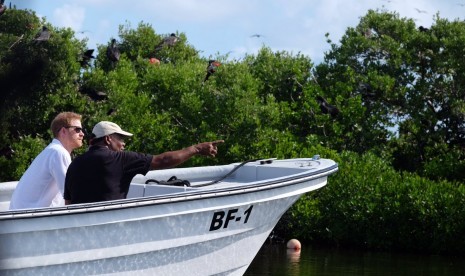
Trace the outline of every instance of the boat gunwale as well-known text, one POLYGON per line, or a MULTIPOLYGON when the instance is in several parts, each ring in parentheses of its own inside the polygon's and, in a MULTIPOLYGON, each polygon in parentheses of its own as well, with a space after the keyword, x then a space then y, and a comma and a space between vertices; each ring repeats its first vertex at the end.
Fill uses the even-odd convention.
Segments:
POLYGON ((32 209, 15 210, 0 212, 0 221, 22 219, 46 217, 66 215, 110 211, 121 209, 144 207, 146 206, 188 201, 216 197, 221 197, 269 190, 297 184, 331 175, 338 170, 338 164, 336 163, 326 168, 317 170, 310 173, 307 171, 285 177, 281 177, 271 181, 267 180, 262 180, 254 181, 244 185, 226 187, 211 189, 194 190, 178 193, 132 198, 100 202, 88 203, 55 207, 32 209))

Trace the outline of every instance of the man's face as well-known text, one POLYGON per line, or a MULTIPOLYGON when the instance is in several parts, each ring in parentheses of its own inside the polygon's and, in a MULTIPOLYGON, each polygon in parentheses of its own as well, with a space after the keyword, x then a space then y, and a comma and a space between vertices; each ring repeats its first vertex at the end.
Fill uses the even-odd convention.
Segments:
POLYGON ((122 135, 114 133, 108 136, 109 137, 108 141, 109 145, 109 148, 114 151, 124 151, 125 143, 125 139, 126 137, 122 135))
POLYGON ((81 121, 77 119, 73 119, 68 127, 65 127, 65 128, 67 132, 66 139, 68 143, 71 147, 73 149, 81 147, 83 144, 84 133, 82 127, 81 121))

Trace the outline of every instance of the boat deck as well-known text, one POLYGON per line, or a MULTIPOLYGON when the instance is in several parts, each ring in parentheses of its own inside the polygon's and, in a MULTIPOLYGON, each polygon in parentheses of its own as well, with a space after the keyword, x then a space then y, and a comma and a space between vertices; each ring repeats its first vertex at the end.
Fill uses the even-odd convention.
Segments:
POLYGON ((326 160, 301 159, 287 160, 279 160, 269 159, 250 162, 245 164, 237 163, 228 165, 205 167, 202 170, 189 168, 180 168, 156 171, 151 171, 145 175, 138 175, 133 179, 128 194, 128 198, 144 197, 158 195, 163 195, 203 190, 223 189, 233 187, 237 187, 266 180, 272 178, 278 179, 287 177, 291 175, 297 175, 320 169, 326 160), (145 184, 147 180, 151 179, 160 180, 166 180, 175 175, 179 179, 188 179, 191 185, 190 187, 185 187, 161 185, 154 183, 145 184), (236 169, 240 166, 239 170, 236 169))
MULTIPOLYGON (((183 168, 176 168, 170 169, 149 171, 146 175, 136 175, 133 179, 127 197, 129 199, 158 196, 162 197, 166 196, 171 197, 176 195, 193 194, 199 193, 200 198, 207 193, 219 193, 223 194, 226 191, 232 191, 256 189, 265 184, 269 186, 271 178, 275 184, 291 178, 300 178, 322 173, 328 170, 333 170, 336 166, 333 160, 314 158, 302 158, 300 159, 292 159, 282 160, 268 159, 223 165, 203 167, 183 168), (187 187, 160 185, 153 182, 146 184, 146 181, 152 179, 159 181, 166 181, 173 176, 175 176, 179 179, 188 180, 191 186, 187 187)), ((0 212, 7 211, 9 206, 9 200, 18 181, 13 182, 1 183, 0 188, 0 212)))

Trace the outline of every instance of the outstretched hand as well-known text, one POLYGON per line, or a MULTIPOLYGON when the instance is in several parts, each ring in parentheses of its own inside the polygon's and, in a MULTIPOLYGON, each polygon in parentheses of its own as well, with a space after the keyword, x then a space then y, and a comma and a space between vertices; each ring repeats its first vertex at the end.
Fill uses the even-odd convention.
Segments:
POLYGON ((217 141, 209 142, 205 142, 195 145, 195 147, 197 150, 199 155, 214 157, 216 156, 218 150, 217 145, 221 143, 224 143, 224 140, 215 140, 217 141))

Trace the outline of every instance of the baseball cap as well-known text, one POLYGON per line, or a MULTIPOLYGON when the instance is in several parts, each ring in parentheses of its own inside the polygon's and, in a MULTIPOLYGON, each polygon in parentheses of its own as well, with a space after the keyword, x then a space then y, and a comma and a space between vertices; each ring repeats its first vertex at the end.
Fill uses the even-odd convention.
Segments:
POLYGON ((121 129, 118 125, 112 122, 106 121, 101 121, 95 125, 92 131, 92 132, 95 136, 95 138, 99 138, 116 133, 125 136, 131 136, 134 134, 125 131, 121 129))

